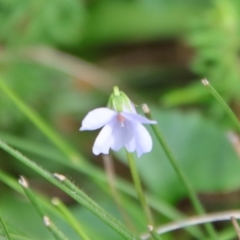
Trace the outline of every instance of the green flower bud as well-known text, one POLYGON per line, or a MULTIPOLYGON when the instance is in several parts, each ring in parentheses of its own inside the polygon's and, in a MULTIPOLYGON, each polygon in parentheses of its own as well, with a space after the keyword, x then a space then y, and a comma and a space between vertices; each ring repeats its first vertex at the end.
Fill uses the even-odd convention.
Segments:
POLYGON ((120 89, 116 86, 114 86, 113 91, 113 92, 110 97, 108 103, 108 108, 109 108, 115 111, 120 112, 124 112, 122 111, 126 110, 130 112, 134 112, 132 110, 132 104, 130 100, 124 92, 118 90, 120 89))

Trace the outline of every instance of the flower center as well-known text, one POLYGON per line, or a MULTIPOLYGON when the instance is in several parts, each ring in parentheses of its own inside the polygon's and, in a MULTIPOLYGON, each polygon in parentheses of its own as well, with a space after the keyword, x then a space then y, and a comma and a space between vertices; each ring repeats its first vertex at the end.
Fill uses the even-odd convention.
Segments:
POLYGON ((125 119, 121 114, 118 114, 117 117, 119 122, 122 128, 123 126, 124 128, 124 123, 125 119))

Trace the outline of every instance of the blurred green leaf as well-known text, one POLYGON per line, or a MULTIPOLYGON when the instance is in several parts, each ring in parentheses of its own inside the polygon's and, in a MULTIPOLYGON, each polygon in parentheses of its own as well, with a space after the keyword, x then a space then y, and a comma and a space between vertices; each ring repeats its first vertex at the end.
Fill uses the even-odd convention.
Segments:
POLYGON ((39 43, 47 43, 61 45, 67 45, 76 43, 81 37, 84 25, 85 17, 85 11, 83 2, 76 0, 34 0, 36 1, 26 0, 23 1, 13 0, 8 1, 0 0, 0 19, 1 23, 0 30, 0 39, 5 42, 11 45, 17 45, 39 43))
POLYGON ((101 1, 95 3, 93 7, 89 9, 89 20, 87 23, 86 29, 83 40, 83 45, 100 44, 111 43, 143 41, 150 40, 155 40, 161 38, 167 38, 180 35, 186 29, 187 23, 191 20, 193 16, 199 15, 209 5, 204 1, 145 1, 101 1))
POLYGON ((212 98, 208 91, 198 82, 187 86, 183 88, 173 89, 166 93, 161 96, 160 101, 164 106, 169 107, 178 106, 184 104, 189 104, 205 102, 210 99, 212 99, 212 98))

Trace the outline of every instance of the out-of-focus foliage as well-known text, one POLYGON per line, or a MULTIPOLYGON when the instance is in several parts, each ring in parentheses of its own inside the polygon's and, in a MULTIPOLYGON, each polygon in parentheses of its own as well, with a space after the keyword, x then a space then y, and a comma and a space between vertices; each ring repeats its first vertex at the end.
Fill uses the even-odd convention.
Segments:
POLYGON ((68 45, 76 43, 80 39, 84 24, 85 18, 85 11, 83 1, 73 0, 69 1, 63 0, 39 0, 35 1, 27 0, 20 1, 16 0, 0 0, 0 20, 1 24, 0 29, 0 39, 6 43, 15 46, 40 43, 42 44, 61 45, 68 45))
MULTIPOLYGON (((189 24, 189 28, 185 39, 192 46, 195 53, 191 66, 192 71, 203 77, 208 78, 222 94, 224 98, 228 101, 236 100, 239 101, 239 94, 240 86, 239 79, 240 75, 238 66, 239 62, 238 56, 240 45, 239 24, 240 20, 239 15, 240 9, 240 5, 238 1, 232 0, 229 1, 222 0, 218 1, 212 1, 212 7, 203 12, 201 17, 193 19, 189 24)), ((190 85, 188 88, 181 90, 175 90, 169 95, 165 97, 164 101, 168 104, 172 105, 184 103, 201 102, 207 98, 205 94, 198 86, 197 88, 198 83, 190 85)), ((222 111, 218 109, 217 112, 222 111)))

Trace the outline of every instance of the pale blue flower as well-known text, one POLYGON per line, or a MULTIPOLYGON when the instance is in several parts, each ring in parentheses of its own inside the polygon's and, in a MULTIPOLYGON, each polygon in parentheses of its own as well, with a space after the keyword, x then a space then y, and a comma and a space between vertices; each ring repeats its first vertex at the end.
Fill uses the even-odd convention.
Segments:
POLYGON ((81 125, 80 131, 89 130, 95 130, 103 127, 96 139, 93 146, 93 152, 96 156, 101 153, 108 154, 110 149, 117 151, 124 147, 130 152, 136 151, 139 158, 143 153, 151 151, 152 147, 152 140, 150 135, 146 129, 142 124, 156 124, 156 122, 148 119, 136 113, 135 107, 131 104, 130 108, 123 108, 123 111, 120 112, 112 110, 108 108, 98 108, 89 112, 83 120, 81 125))

